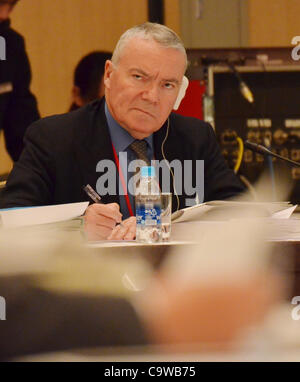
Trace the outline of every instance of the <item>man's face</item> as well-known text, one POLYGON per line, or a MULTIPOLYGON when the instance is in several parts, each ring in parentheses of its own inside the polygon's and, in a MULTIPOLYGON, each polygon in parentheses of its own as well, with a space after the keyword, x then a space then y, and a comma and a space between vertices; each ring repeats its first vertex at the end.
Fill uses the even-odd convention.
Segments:
POLYGON ((11 12, 14 6, 17 2, 16 0, 0 0, 0 23, 8 19, 11 12))
POLYGON ((185 57, 183 53, 176 49, 163 47, 153 40, 146 40, 139 37, 134 37, 127 43, 122 52, 118 63, 115 65, 110 61, 106 61, 104 79, 106 100, 110 111, 115 120, 132 135, 135 139, 142 139, 150 135, 161 128, 171 112, 178 94, 181 83, 185 70, 185 57))

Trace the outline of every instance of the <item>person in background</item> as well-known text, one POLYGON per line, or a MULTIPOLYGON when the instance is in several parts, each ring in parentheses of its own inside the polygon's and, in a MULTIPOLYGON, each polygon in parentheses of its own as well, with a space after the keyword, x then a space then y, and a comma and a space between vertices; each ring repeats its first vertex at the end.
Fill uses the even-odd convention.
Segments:
POLYGON ((31 74, 30 64, 26 53, 24 40, 22 36, 11 28, 9 17, 18 0, 0 0, 0 36, 4 38, 6 54, 4 60, 0 60, 0 130, 4 130, 6 148, 13 161, 17 161, 23 149, 23 139, 26 130, 29 125, 40 118, 38 109, 36 99, 30 90, 31 74))
POLYGON ((73 82, 72 95, 72 103, 70 107, 69 111, 75 110, 98 98, 102 98, 104 95, 104 86, 103 79, 105 62, 111 58, 111 53, 107 52, 95 51, 86 55, 80 60, 75 69, 73 82))

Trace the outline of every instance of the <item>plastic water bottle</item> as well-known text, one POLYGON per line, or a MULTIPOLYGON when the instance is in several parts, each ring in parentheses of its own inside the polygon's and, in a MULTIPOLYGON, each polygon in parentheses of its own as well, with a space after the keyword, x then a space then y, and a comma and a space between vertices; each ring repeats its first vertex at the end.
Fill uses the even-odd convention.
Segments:
POLYGON ((155 177, 155 168, 151 166, 147 167, 142 167, 140 173, 140 178, 137 184, 135 193, 136 213, 136 240, 140 242, 152 243, 155 242, 160 242, 162 237, 161 214, 161 201, 159 185, 155 177))

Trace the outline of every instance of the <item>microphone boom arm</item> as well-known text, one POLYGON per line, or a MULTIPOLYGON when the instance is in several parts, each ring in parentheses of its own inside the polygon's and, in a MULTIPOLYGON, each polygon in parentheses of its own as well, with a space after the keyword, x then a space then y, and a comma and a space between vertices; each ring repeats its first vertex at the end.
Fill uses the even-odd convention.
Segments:
POLYGON ((298 167, 300 167, 300 163, 281 156, 278 154, 274 153, 263 146, 249 141, 245 141, 245 147, 246 147, 251 150, 257 152, 261 154, 269 155, 275 157, 292 164, 298 167))

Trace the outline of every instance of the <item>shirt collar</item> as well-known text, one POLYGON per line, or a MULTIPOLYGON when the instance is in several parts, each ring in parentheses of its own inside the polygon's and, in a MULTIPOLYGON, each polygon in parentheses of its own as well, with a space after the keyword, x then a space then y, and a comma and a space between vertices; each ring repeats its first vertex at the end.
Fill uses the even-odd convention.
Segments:
MULTIPOLYGON (((106 101, 105 103, 105 113, 107 120, 111 139, 117 153, 122 152, 124 152, 128 147, 135 139, 113 118, 109 110, 106 101)), ((151 136, 145 138, 145 140, 149 145, 152 150, 153 150, 153 134, 149 135, 151 136)))

